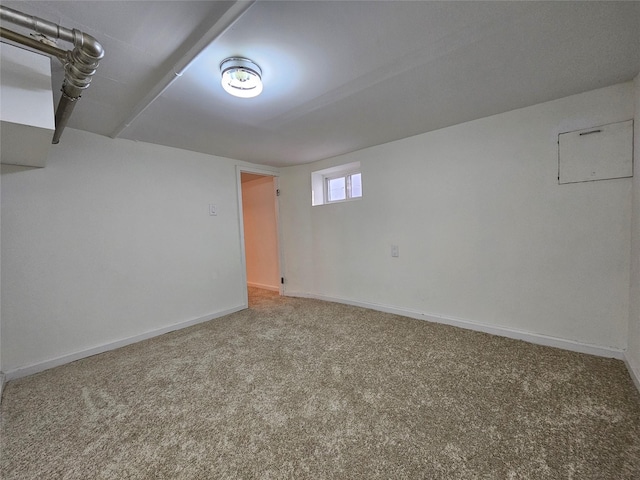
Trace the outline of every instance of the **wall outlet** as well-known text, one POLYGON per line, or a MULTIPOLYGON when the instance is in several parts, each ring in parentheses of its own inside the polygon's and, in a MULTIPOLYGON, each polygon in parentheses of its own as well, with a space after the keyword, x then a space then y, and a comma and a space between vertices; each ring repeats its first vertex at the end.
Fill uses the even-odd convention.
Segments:
POLYGON ((394 257, 399 257, 399 247, 396 245, 392 245, 391 248, 391 256, 394 257))

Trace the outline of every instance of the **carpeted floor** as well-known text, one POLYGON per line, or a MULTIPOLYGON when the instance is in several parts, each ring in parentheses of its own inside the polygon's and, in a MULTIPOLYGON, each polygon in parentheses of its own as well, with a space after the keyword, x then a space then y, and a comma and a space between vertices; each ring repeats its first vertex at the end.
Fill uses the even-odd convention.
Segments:
POLYGON ((282 298, 269 292, 252 289, 249 310, 7 383, 1 408, 0 477, 7 479, 422 479, 640 479, 640 399, 622 362, 538 346, 494 336, 348 306, 306 299, 282 298))

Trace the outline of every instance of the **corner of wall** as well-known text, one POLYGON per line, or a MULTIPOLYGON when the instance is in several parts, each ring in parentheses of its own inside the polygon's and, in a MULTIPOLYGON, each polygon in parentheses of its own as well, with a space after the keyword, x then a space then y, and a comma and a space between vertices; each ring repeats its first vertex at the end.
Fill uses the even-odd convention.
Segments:
POLYGON ((634 78, 634 97, 635 101, 634 120, 634 164, 633 169, 634 173, 632 191, 631 238, 630 295, 629 320, 628 324, 627 347, 625 354, 625 360, 630 374, 636 386, 640 392, 640 73, 634 78))
POLYGON ((636 368, 630 363, 629 359, 626 355, 625 358, 625 362, 626 366, 631 378, 637 389, 640 393, 640 370, 636 368))
MULTIPOLYGON (((0 402, 1 404, 5 380, 5 376, 2 372, 2 337, 1 333, 2 329, 2 322, 1 307, 0 310, 0 402)), ((0 299, 2 295, 2 286, 0 280, 0 299)), ((1 224, 1 208, 0 210, 0 226, 1 224)), ((1 270, 1 264, 2 264, 0 255, 0 272, 1 270)), ((1 196, 1 181, 0 183, 0 198, 1 196)), ((1 226, 0 228, 0 240, 1 238, 1 226)), ((1 245, 1 239, 0 241, 0 247, 1 245)), ((1 247, 0 250, 1 252, 1 247)))

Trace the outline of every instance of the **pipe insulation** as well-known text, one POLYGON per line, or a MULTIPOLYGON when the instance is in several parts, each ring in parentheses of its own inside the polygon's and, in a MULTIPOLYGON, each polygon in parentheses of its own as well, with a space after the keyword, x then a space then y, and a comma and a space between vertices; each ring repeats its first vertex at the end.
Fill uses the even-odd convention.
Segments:
POLYGON ((0 5, 0 20, 5 21, 23 27, 51 38, 58 39, 73 44, 73 49, 67 51, 43 44, 23 35, 4 29, 0 29, 0 36, 56 57, 63 64, 65 75, 62 87, 62 96, 58 104, 55 115, 55 128, 52 143, 57 144, 72 112, 83 91, 88 88, 95 73, 100 61, 104 56, 104 50, 100 43, 93 37, 76 29, 69 29, 43 19, 20 12, 0 5))

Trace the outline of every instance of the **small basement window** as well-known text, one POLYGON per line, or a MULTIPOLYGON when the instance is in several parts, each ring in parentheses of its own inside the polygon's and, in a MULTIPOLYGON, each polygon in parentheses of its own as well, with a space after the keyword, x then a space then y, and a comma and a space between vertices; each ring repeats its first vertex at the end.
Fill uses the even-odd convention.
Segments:
POLYGON ((351 163, 313 172, 311 176, 312 180, 312 206, 347 201, 362 197, 362 175, 360 171, 360 161, 351 163))

